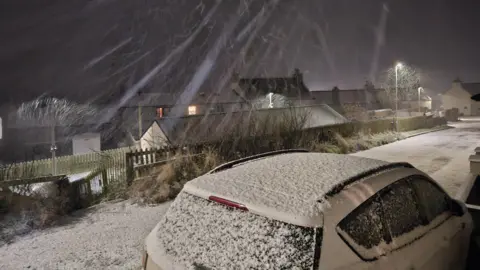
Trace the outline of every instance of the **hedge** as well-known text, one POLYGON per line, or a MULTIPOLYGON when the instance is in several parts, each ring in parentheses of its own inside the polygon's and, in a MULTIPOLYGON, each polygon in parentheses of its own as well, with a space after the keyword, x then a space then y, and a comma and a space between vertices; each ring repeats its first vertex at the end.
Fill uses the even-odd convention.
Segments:
MULTIPOLYGON (((189 148, 197 148, 196 152, 202 149, 209 148, 216 149, 220 154, 228 159, 232 159, 273 150, 295 148, 305 146, 312 142, 330 141, 335 133, 339 134, 343 137, 351 137, 361 132, 368 134, 382 133, 383 132, 394 131, 393 119, 383 119, 365 122, 352 122, 314 128, 292 132, 286 132, 275 135, 255 137, 248 137, 229 139, 197 145, 189 148)), ((432 128, 436 126, 447 125, 446 118, 438 118, 419 116, 421 117, 403 118, 398 118, 398 127, 400 132, 426 128, 432 128)))

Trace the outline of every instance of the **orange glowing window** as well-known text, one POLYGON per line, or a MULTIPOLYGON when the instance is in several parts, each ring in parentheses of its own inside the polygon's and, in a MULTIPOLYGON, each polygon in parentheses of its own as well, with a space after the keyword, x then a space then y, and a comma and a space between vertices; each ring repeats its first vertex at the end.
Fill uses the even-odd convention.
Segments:
POLYGON ((196 106, 188 106, 188 115, 193 115, 197 114, 197 110, 196 106))

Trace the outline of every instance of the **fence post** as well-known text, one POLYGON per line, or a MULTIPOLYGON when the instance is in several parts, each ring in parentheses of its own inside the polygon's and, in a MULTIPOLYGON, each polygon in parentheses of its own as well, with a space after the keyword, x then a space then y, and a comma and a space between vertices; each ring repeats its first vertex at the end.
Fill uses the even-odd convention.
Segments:
POLYGON ((125 155, 126 161, 126 179, 127 185, 131 185, 132 181, 133 183, 134 172, 132 156, 132 153, 128 153, 128 151, 125 155))
POLYGON ((85 179, 87 197, 87 200, 89 205, 91 204, 93 200, 91 184, 91 179, 87 179, 89 178, 85 179))
POLYGON ((102 172, 102 187, 103 191, 101 192, 106 192, 107 190, 108 183, 107 174, 107 169, 103 169, 102 172))

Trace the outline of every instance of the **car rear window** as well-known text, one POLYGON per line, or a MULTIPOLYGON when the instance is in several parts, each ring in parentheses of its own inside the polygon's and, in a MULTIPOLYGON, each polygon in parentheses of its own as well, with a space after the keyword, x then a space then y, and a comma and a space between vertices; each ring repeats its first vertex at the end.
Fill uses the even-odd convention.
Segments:
POLYGON ((235 209, 182 192, 177 198, 161 222, 157 234, 158 239, 166 254, 176 265, 190 269, 311 269, 318 264, 321 241, 321 228, 306 228, 270 219, 244 211, 235 209))

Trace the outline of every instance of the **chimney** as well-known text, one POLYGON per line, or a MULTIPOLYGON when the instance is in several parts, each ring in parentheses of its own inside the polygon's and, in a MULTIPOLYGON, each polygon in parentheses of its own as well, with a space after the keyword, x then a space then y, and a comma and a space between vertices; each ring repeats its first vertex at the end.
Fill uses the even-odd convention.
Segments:
POLYGON ((459 77, 457 77, 452 83, 452 88, 461 88, 462 81, 461 81, 459 77))
POLYGON ((299 84, 303 83, 303 75, 298 68, 295 68, 293 73, 293 77, 296 81, 297 84, 299 84))
POLYGON ((341 105, 340 98, 340 90, 336 85, 332 90, 332 103, 337 106, 340 106, 341 105))

